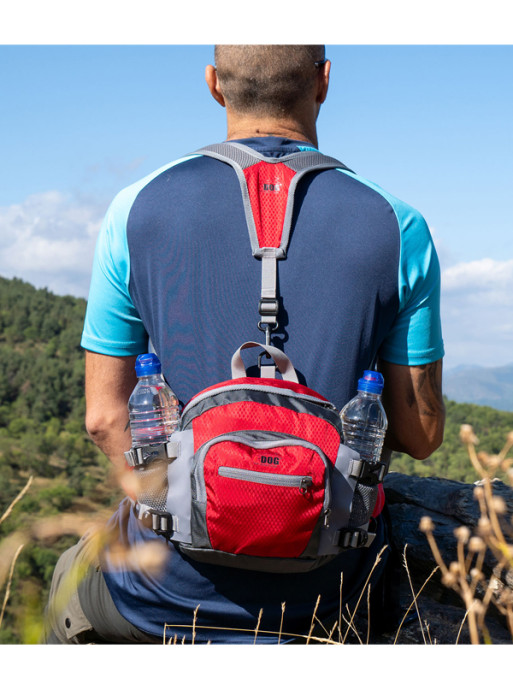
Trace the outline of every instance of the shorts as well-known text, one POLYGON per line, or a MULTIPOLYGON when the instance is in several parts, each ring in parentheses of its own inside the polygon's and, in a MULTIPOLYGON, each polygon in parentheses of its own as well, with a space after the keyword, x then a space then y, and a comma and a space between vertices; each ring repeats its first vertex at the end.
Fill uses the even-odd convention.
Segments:
POLYGON ((43 643, 50 644, 71 644, 104 643, 116 644, 131 643, 162 643, 162 638, 157 638, 138 629, 125 619, 118 611, 111 597, 104 579, 95 547, 93 534, 86 534, 78 543, 64 552, 56 564, 50 589, 48 603, 45 613, 45 625, 43 643))

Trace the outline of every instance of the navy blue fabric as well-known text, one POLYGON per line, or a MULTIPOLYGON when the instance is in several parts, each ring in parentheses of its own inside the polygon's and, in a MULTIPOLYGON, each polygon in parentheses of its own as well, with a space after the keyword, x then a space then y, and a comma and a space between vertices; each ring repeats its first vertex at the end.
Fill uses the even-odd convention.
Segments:
MULTIPOLYGON (((168 169, 151 180, 138 194, 128 215, 127 238, 130 257, 130 295, 161 360, 164 374, 183 405, 204 387, 229 379, 231 354, 246 340, 265 341, 257 326, 261 263, 252 257, 238 180, 230 166, 210 158, 198 157, 168 169)), ((398 278, 400 235, 394 210, 380 194, 346 174, 332 169, 303 177, 296 192, 295 215, 287 259, 279 262, 280 328, 272 342, 286 352, 304 382, 341 408, 354 395, 358 377, 371 363, 392 326, 399 307, 398 278)), ((105 579, 120 613, 140 629, 161 637, 164 624, 192 625, 194 611, 199 604, 196 626, 240 628, 248 633, 197 629, 196 641, 251 642, 261 608, 261 641, 277 639, 262 633, 279 630, 282 602, 286 603, 283 631, 306 635, 319 593, 323 597, 317 612, 321 618, 338 610, 342 572, 344 602, 358 596, 382 544, 384 530, 380 521, 377 540, 370 550, 346 552, 328 565, 310 573, 285 575, 239 571, 190 561, 161 538, 158 543, 169 546, 164 571, 159 577, 116 568, 104 560, 105 579)), ((118 536, 132 545, 155 540, 155 534, 139 525, 125 500, 110 523, 118 536)), ((295 142, 277 138, 258 138, 241 141, 264 154, 278 156, 299 150, 295 142)), ((255 366, 257 352, 244 352, 247 366, 255 366)), ((190 640, 192 630, 179 628, 176 632, 190 640)))
MULTIPOLYGON (((134 304, 159 355, 166 378, 183 404, 208 385, 228 379, 232 353, 247 340, 264 341, 264 335, 257 329, 261 271, 261 262, 252 256, 238 180, 230 165, 202 156, 175 166, 155 178, 139 192, 128 217, 127 234, 131 268, 129 291, 134 304)), ((278 284, 281 307, 279 332, 273 336, 273 343, 287 354, 297 370, 299 378, 341 408, 354 394, 358 377, 370 365, 392 325, 399 306, 398 281, 400 238, 397 219, 391 206, 381 195, 336 169, 306 175, 296 190, 295 215, 287 259, 279 261, 278 284)), ((258 138, 242 141, 264 154, 281 156, 298 150, 296 144, 275 138, 258 138)), ((247 365, 256 362, 258 351, 246 351, 247 365)))
MULTIPOLYGON (((134 519, 131 501, 125 498, 109 523, 109 532, 127 548, 134 549, 149 543, 157 543, 166 547, 165 562, 159 573, 137 570, 118 569, 105 558, 102 565, 105 581, 114 602, 121 615, 139 629, 160 638, 173 639, 176 634, 178 642, 191 643, 194 623, 195 631, 194 643, 254 643, 255 629, 259 623, 258 643, 276 643, 281 632, 281 642, 292 641, 295 637, 306 636, 309 632, 317 600, 321 597, 315 614, 330 631, 338 617, 341 592, 343 603, 354 606, 373 567, 377 554, 387 543, 382 515, 378 519, 375 541, 369 549, 347 551, 325 566, 307 573, 284 574, 243 571, 197 562, 189 559, 168 542, 143 526, 134 519), (282 623, 282 603, 286 603, 282 623)), ((388 547, 371 576, 371 585, 375 586, 382 574, 389 551, 388 547)), ((366 607, 366 594, 362 602, 366 607)))

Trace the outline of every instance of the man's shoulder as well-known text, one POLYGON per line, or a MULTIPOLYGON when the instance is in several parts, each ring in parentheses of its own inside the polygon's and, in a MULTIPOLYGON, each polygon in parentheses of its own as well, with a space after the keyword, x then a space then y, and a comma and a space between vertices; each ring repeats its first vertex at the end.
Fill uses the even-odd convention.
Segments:
POLYGON ((362 192, 382 199, 392 208, 398 219, 399 223, 404 223, 406 219, 424 220, 421 212, 410 204, 387 190, 377 183, 362 176, 355 172, 345 169, 338 169, 340 173, 349 178, 360 187, 362 192))
POLYGON ((113 201, 117 203, 123 204, 131 200, 135 199, 140 192, 153 181, 168 172, 172 169, 179 166, 184 163, 201 156, 195 153, 193 154, 185 155, 166 164, 147 174, 138 180, 127 186, 118 192, 113 201))

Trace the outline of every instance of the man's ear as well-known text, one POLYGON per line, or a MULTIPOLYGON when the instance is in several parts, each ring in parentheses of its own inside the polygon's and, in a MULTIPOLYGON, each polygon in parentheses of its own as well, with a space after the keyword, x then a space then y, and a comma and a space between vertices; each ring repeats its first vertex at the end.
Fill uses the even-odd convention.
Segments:
POLYGON ((320 72, 318 76, 317 89, 317 93, 316 102, 321 105, 325 100, 327 96, 329 84, 329 79, 330 73, 331 63, 328 59, 320 68, 320 72))
POLYGON ((207 65, 205 71, 205 79, 208 87, 212 96, 221 106, 225 107, 225 102, 224 98, 220 89, 219 80, 217 75, 217 71, 215 67, 211 65, 207 65))

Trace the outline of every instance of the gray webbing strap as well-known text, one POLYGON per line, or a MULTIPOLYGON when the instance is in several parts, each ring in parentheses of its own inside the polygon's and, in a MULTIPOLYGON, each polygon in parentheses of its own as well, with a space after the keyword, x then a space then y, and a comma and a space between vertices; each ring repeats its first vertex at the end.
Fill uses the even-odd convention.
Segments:
POLYGON ((262 330, 266 327, 270 330, 275 330, 278 326, 277 319, 278 311, 277 288, 277 257, 274 250, 269 249, 265 251, 261 258, 262 271, 261 272, 261 296, 259 304, 260 322, 258 327, 262 330))
MULTIPOLYGON (((314 149, 277 157, 268 157, 243 144, 226 142, 207 146, 198 150, 195 154, 208 156, 229 164, 234 169, 240 184, 246 221, 250 238, 253 256, 260 258, 262 263, 261 296, 259 304, 260 320, 257 327, 266 334, 266 345, 271 346, 271 332, 278 328, 278 316, 279 308, 277 296, 277 260, 286 257, 293 217, 294 197, 299 180, 306 174, 312 171, 336 168, 350 170, 337 159, 324 155, 314 149), (253 214, 249 192, 244 170, 262 161, 271 164, 284 164, 295 172, 289 186, 284 219, 281 234, 280 244, 277 248, 260 244, 253 214)), ((274 367, 261 365, 261 377, 274 377, 274 367)))
MULTIPOLYGON (((246 371, 244 363, 241 356, 241 350, 253 347, 261 347, 274 361, 284 380, 298 383, 297 375, 293 365, 289 358, 280 350, 273 346, 266 345, 250 341, 240 346, 234 354, 231 362, 232 378, 234 379, 246 377, 246 371)), ((269 377, 266 373, 263 377, 269 377)), ((265 368, 272 368, 274 367, 268 366, 265 368)))

